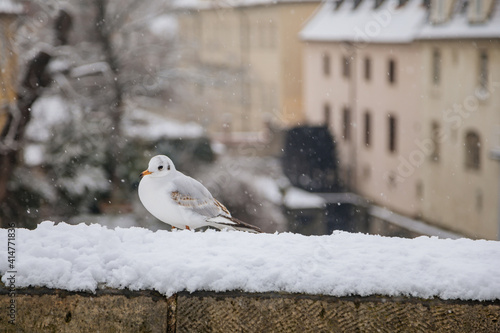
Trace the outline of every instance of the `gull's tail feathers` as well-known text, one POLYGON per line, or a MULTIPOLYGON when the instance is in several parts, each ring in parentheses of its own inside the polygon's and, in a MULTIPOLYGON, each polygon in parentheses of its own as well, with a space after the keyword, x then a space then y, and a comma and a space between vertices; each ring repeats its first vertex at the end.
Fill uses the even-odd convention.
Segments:
POLYGON ((244 231, 254 233, 261 233, 262 231, 257 227, 232 217, 224 216, 220 215, 216 217, 211 218, 206 221, 208 225, 221 230, 224 229, 244 231))

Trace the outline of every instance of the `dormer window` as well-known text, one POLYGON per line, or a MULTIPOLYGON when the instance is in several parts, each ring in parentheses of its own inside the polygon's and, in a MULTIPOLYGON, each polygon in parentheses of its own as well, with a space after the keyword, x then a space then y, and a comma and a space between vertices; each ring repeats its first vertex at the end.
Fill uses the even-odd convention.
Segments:
POLYGON ((431 8, 430 12, 431 16, 431 20, 433 24, 440 24, 445 22, 448 21, 451 14, 451 12, 453 5, 454 0, 431 0, 431 8))
POLYGON ((484 0, 471 0, 471 4, 469 8, 469 20, 472 24, 473 23, 481 22, 483 17, 484 5, 484 0))
POLYGON ((468 8, 468 17, 470 23, 481 23, 485 22, 488 18, 491 12, 493 5, 494 0, 469 0, 470 2, 468 8))
POLYGON ((437 7, 436 12, 437 10, 436 16, 437 22, 444 22, 445 20, 445 13, 444 9, 445 1, 443 0, 437 0, 437 7))
POLYGON ((483 11, 483 0, 475 0, 475 10, 476 14, 481 14, 483 11))

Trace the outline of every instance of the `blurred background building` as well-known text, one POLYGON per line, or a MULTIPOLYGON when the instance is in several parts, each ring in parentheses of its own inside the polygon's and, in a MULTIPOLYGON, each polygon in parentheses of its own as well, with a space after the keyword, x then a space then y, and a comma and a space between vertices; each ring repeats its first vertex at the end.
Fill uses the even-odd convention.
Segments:
POLYGON ((188 114, 181 112, 192 120, 201 122, 213 137, 226 142, 255 141, 260 140, 259 135, 269 126, 292 126, 304 120, 302 96, 302 52, 303 46, 297 36, 303 25, 319 5, 318 0, 302 1, 211 1, 202 0, 198 1, 180 2, 177 8, 179 15, 179 37, 185 47, 182 59, 183 66, 195 69, 197 78, 189 88, 192 95, 197 97, 199 112, 188 114))
POLYGON ((433 0, 429 3, 418 0, 404 1, 354 1, 326 2, 300 33, 305 46, 304 69, 305 111, 309 122, 315 124, 327 124, 336 136, 341 156, 343 174, 352 190, 366 197, 374 203, 406 216, 426 221, 469 236, 491 238, 499 232, 498 211, 499 164, 489 154, 499 145, 500 102, 500 2, 479 0, 463 1, 433 0))

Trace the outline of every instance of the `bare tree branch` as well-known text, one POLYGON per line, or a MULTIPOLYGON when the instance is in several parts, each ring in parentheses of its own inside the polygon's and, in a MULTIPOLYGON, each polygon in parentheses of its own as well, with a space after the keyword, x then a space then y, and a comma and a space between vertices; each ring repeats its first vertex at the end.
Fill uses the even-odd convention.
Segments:
MULTIPOLYGON (((40 97, 42 89, 50 84, 52 79, 47 70, 49 64, 52 56, 47 53, 42 51, 29 61, 26 72, 17 96, 17 108, 11 111, 8 116, 7 122, 0 136, 0 144, 3 148, 0 153, 0 227, 6 227, 8 223, 7 219, 15 215, 19 204, 13 196, 9 195, 9 189, 8 185, 15 170, 19 163, 19 151, 24 141, 24 137, 27 126, 31 118, 31 108, 35 101, 40 97)), ((55 25, 54 30, 61 40, 65 40, 68 31, 66 25, 55 25)), ((67 13, 60 11, 60 16, 68 15, 67 13)))

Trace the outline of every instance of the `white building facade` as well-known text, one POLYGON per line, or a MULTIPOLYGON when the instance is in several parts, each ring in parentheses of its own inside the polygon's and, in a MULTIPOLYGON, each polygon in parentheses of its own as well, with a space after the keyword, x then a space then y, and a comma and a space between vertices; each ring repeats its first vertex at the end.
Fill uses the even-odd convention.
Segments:
POLYGON ((304 95, 306 118, 312 124, 327 123, 334 133, 340 152, 344 180, 352 190, 368 198, 375 204, 407 216, 425 221, 471 237, 497 239, 499 230, 498 186, 500 173, 498 162, 491 158, 490 151, 499 146, 500 100, 500 1, 471 0, 467 5, 464 1, 434 0, 429 6, 420 0, 347 1, 325 4, 299 34, 305 44, 304 69, 304 95))

